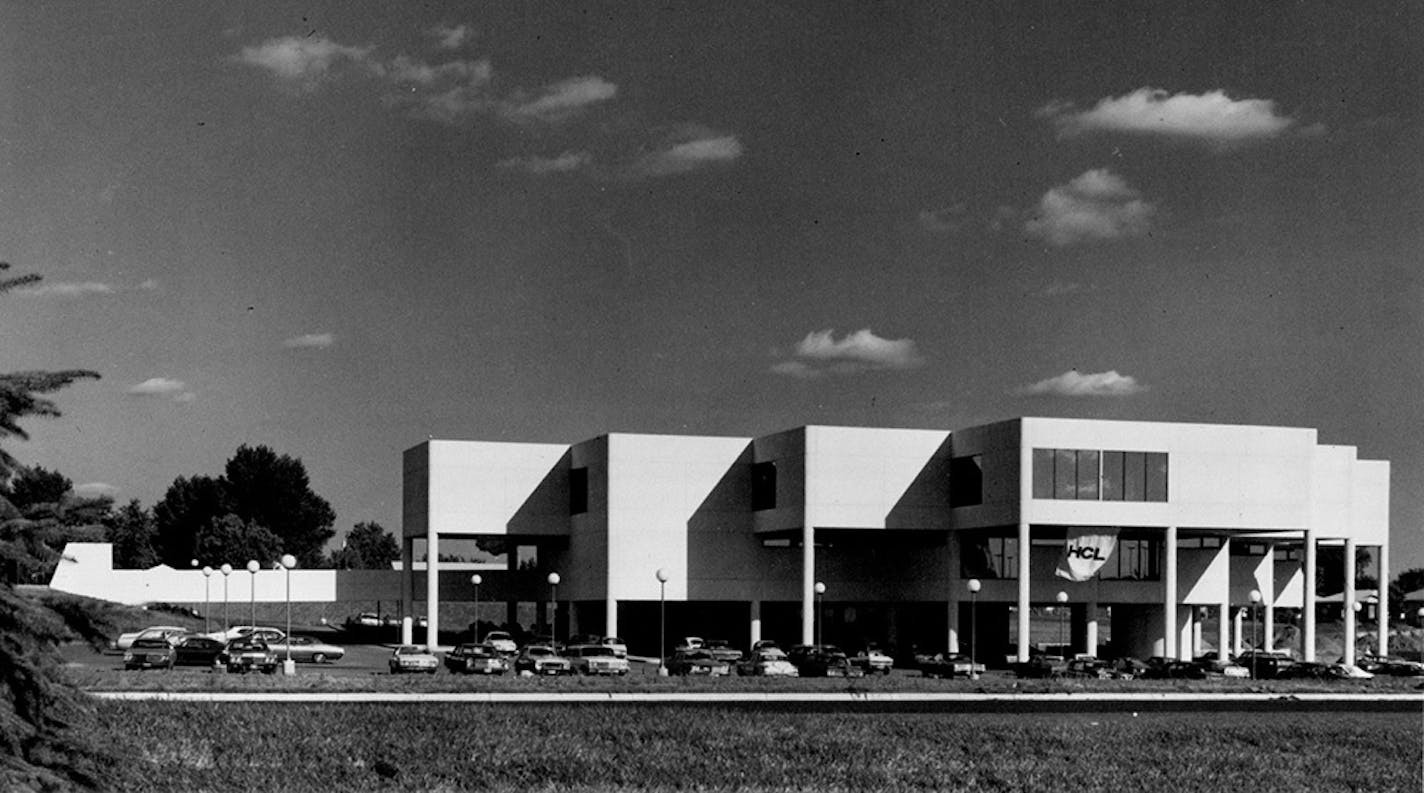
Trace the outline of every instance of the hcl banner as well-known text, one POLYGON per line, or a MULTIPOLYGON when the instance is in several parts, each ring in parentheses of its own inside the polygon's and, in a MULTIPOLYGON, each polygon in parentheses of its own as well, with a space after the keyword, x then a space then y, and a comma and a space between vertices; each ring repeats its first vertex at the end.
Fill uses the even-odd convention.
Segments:
POLYGON ((1068 529, 1064 550, 1055 572, 1057 576, 1072 581, 1078 582, 1090 580, 1108 560, 1115 549, 1119 529, 1102 527, 1088 528, 1073 527, 1068 529))

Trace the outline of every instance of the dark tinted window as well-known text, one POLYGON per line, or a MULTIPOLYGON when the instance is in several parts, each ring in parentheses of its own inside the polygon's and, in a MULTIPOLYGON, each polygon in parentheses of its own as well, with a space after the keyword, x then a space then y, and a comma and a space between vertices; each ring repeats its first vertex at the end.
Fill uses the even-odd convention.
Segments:
POLYGON ((570 514, 582 514, 588 512, 588 468, 573 468, 570 473, 570 514))
POLYGON ((1054 497, 1054 449, 1034 449, 1032 461, 1033 477, 1033 497, 1040 499, 1050 499, 1054 497))
POLYGON ((982 455, 952 458, 950 466, 950 507, 956 507, 978 505, 983 503, 983 488, 982 455))
POLYGON ((752 464, 751 469, 752 510, 767 510, 776 508, 777 471, 774 462, 769 461, 752 464))

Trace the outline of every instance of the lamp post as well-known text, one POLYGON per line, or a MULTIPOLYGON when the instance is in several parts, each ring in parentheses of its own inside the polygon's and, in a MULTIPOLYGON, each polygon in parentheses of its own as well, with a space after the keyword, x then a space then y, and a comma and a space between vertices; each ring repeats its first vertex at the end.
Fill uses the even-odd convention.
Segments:
POLYGON ((822 616, 823 597, 826 591, 826 585, 822 582, 817 581, 814 586, 814 590, 817 600, 817 607, 815 616, 816 644, 819 647, 822 643, 822 616))
POLYGON ((203 566, 202 571, 205 581, 205 606, 204 611, 205 629, 205 633, 211 633, 210 622, 210 590, 211 576, 214 572, 213 568, 209 566, 203 566))
POLYGON ((981 580, 973 578, 966 583, 971 596, 971 628, 970 651, 970 679, 977 679, 978 675, 976 663, 977 643, 976 621, 977 617, 977 596, 982 587, 981 580))
POLYGON ((1254 680, 1257 676, 1257 658, 1259 651, 1259 639, 1257 627, 1257 607, 1262 599, 1262 594, 1258 589, 1254 589, 1249 592, 1249 597, 1251 604, 1252 636, 1253 647, 1251 653, 1251 678, 1254 680))
POLYGON ((550 572, 547 577, 547 581, 551 587, 550 632, 554 645, 558 645, 557 634, 557 587, 561 579, 560 575, 556 572, 550 572))
POLYGON ((229 612, 228 610, 229 596, 228 580, 234 568, 229 564, 225 563, 221 566, 220 571, 224 577, 224 640, 227 640, 227 633, 229 629, 229 612))
POLYGON ((284 554, 280 560, 280 566, 286 569, 286 657, 284 663, 284 675, 295 675, 295 664, 291 657, 291 636, 292 630, 291 607, 291 571, 295 566, 297 562, 296 558, 290 554, 284 554))
POLYGON ((470 580, 473 586, 474 592, 474 610, 473 633, 472 640, 477 643, 480 641, 479 634, 479 588, 482 583, 482 576, 479 574, 473 574, 470 580))
POLYGON ((1069 599, 1068 593, 1060 590, 1055 597, 1058 604, 1059 618, 1059 649, 1065 659, 1068 655, 1065 643, 1064 626, 1064 608, 1069 599))
POLYGON ((255 628, 256 624, 255 615, 255 585, 256 575, 262 566, 255 560, 251 560, 247 563, 246 568, 251 575, 250 584, 250 615, 251 619, 249 626, 255 628))
POLYGON ((660 585, 660 598, 659 621, 660 625, 659 642, 659 666, 658 675, 667 677, 668 671, 665 662, 665 594, 666 586, 669 576, 665 569, 660 568, 654 573, 660 585))

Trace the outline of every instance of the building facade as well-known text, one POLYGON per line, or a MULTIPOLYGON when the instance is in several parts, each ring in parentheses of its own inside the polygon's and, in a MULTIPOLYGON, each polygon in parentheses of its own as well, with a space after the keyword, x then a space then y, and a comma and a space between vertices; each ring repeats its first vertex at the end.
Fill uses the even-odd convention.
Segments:
MULTIPOLYGON (((1299 657, 1315 660, 1314 571, 1320 546, 1341 545, 1347 561, 1362 547, 1376 548, 1380 579, 1388 576, 1389 464, 1358 459, 1355 447, 1320 444, 1313 428, 1023 418, 951 431, 807 426, 755 438, 609 434, 571 445, 430 440, 404 452, 403 569, 410 572, 419 541, 429 562, 423 592, 432 636, 438 634, 440 600, 470 600, 471 580, 440 571, 440 542, 455 538, 491 541, 504 550, 508 569, 480 577, 485 602, 531 603, 555 632, 623 635, 636 652, 654 654, 662 635, 721 635, 741 644, 767 637, 790 643, 833 642, 956 650, 975 642, 980 657, 1028 658, 1031 648, 1055 637, 1032 635, 1035 606, 1056 608, 1071 652, 1190 658, 1208 644, 1219 650, 1239 650, 1248 606, 1264 637, 1273 637, 1278 609, 1291 609, 1299 624, 1299 657), (1217 635, 1202 637, 1202 625, 1215 622, 1217 635)), ((401 582, 405 614, 415 613, 417 577, 407 572, 401 582)), ((1345 655, 1353 662, 1356 612, 1345 607, 1345 655)), ((1354 564, 1345 563, 1343 603, 1355 603, 1354 564)), ((1379 603, 1379 648, 1386 651, 1388 604, 1379 603)))

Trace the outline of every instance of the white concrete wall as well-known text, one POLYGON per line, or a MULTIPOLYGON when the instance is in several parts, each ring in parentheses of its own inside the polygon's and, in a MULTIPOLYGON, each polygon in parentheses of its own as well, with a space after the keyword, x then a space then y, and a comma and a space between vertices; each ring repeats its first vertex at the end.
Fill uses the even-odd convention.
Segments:
POLYGON ((556 470, 570 448, 564 445, 432 440, 406 451, 403 536, 424 536, 433 523, 442 535, 498 535, 516 533, 567 534, 569 530, 567 470, 556 470), (423 500, 420 495, 422 484, 426 487, 423 500), (419 507, 424 500, 424 515, 419 507))
POLYGON ((1355 463, 1350 515, 1351 534, 1360 545, 1388 545, 1389 539, 1390 462, 1386 461, 1358 460, 1355 463))
POLYGON ((806 519, 819 530, 835 528, 882 529, 889 527, 892 512, 899 514, 902 528, 945 530, 949 527, 947 473, 949 433, 944 431, 811 426, 806 428, 806 519))

